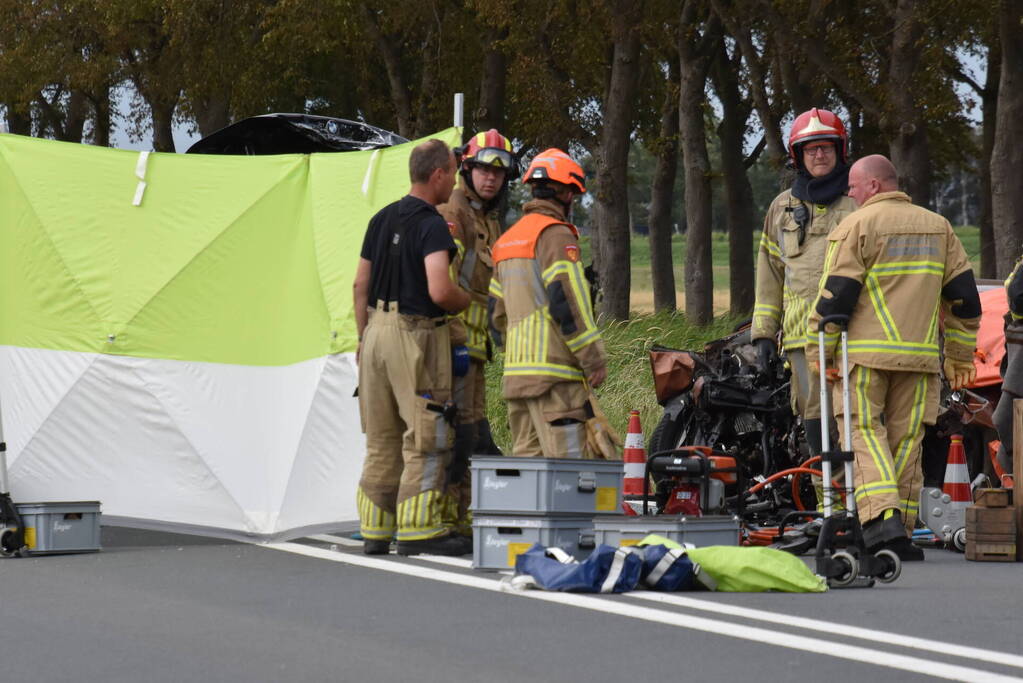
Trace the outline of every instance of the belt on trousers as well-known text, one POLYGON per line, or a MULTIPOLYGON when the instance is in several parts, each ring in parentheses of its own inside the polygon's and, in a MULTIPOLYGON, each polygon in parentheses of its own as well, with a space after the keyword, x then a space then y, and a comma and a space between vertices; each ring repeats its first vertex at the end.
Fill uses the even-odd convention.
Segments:
POLYGON ((389 301, 377 300, 375 304, 368 307, 373 312, 374 316, 381 315, 398 318, 407 324, 410 324, 415 327, 441 327, 449 322, 447 317, 431 317, 419 315, 398 313, 396 301, 389 301))

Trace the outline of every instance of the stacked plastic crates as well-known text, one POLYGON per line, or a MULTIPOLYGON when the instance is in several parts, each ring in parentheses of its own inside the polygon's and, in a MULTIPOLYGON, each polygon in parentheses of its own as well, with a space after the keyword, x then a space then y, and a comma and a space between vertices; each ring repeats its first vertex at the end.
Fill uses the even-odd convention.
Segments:
POLYGON ((514 568, 516 557, 536 543, 546 546, 557 546, 581 560, 588 556, 595 546, 594 518, 620 514, 623 467, 621 461, 475 456, 471 460, 473 529, 473 567, 477 569, 497 570, 514 568))

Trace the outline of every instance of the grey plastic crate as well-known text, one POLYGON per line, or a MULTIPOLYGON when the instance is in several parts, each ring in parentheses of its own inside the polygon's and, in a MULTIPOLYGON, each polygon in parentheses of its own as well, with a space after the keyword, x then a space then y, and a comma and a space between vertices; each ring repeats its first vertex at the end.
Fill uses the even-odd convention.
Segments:
POLYGON ((470 467, 472 480, 472 511, 489 512, 580 514, 620 514, 623 463, 618 461, 532 458, 527 457, 473 456, 470 467))
POLYGON ((631 516, 622 515, 594 518, 594 536, 597 543, 617 547, 637 544, 649 534, 657 534, 679 543, 689 543, 697 547, 716 545, 729 545, 734 546, 739 544, 739 521, 737 517, 724 515, 696 517, 652 516, 631 516))
POLYGON ((594 548, 593 521, 591 517, 557 517, 514 515, 489 515, 475 516, 473 522, 473 569, 497 570, 514 568, 516 556, 538 543, 546 547, 558 546, 580 560, 587 558, 594 548))
POLYGON ((25 539, 29 554, 50 554, 91 552, 100 550, 100 503, 95 501, 70 502, 17 503, 16 507, 25 527, 25 539))

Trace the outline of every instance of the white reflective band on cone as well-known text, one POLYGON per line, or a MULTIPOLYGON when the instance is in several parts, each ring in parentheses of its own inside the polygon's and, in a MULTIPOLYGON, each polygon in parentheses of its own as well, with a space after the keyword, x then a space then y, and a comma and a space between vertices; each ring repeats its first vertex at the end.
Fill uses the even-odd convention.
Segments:
POLYGON ((644 448, 643 435, 639 433, 628 433, 625 438, 624 445, 625 448, 631 448, 642 449, 644 448))
POLYGON ((627 478, 643 478, 645 471, 645 464, 641 462, 636 463, 630 462, 624 462, 624 476, 627 478))

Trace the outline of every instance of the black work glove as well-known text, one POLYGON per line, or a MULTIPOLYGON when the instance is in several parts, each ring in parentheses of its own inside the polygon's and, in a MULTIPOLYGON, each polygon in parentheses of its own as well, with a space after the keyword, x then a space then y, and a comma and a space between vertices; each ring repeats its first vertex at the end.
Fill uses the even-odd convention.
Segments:
POLYGON ((778 353, 776 344, 774 340, 769 338, 760 338, 753 341, 757 349, 759 369, 763 372, 767 372, 778 360, 778 353))

